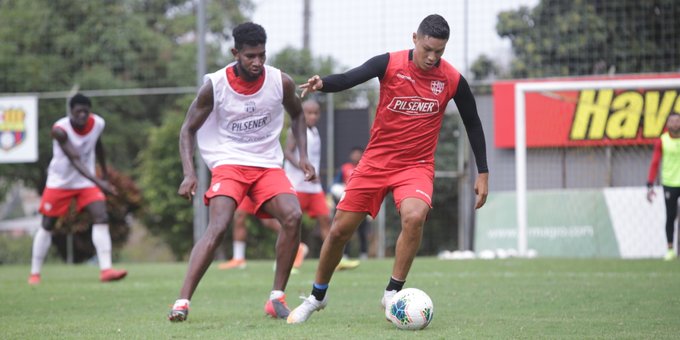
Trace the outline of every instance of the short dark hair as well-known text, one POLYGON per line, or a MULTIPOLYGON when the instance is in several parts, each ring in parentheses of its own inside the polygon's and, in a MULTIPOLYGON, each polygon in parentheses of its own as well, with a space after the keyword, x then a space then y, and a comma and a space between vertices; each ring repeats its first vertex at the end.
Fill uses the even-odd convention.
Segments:
POLYGON ((449 39, 450 31, 449 26, 446 20, 441 16, 437 14, 429 15, 422 20, 418 28, 417 33, 421 35, 424 35, 439 39, 447 40, 449 39))
POLYGON ((91 102, 89 98, 82 94, 78 93, 72 97, 69 102, 69 106, 72 110, 73 109, 75 105, 79 104, 86 105, 86 106, 91 107, 91 102))
POLYGON ((256 24, 252 22, 248 22, 237 25, 233 30, 232 33, 235 43, 235 48, 239 50, 244 46, 242 45, 256 46, 260 44, 266 44, 267 37, 264 28, 260 25, 256 24))

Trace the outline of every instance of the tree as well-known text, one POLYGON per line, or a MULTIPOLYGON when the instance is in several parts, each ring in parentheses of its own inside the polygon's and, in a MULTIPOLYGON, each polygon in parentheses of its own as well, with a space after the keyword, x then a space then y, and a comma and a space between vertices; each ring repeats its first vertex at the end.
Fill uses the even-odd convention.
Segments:
POLYGON ((471 71, 473 74, 473 80, 485 80, 498 75, 499 71, 498 67, 494 61, 486 55, 482 53, 478 58, 471 66, 471 71))
MULTIPOLYGON (((181 0, 70 1, 62 0, 35 0, 31 1, 0 1, 0 42, 0 80, 0 93, 58 91, 65 91, 77 83, 81 90, 186 86, 195 86, 195 1, 181 0)), ((108 121, 104 142, 116 145, 108 154, 114 164, 123 171, 129 171, 134 167, 137 154, 146 142, 146 130, 160 123, 167 107, 173 104, 172 96, 93 97, 93 109, 108 121)), ((20 179, 41 191, 45 181, 45 170, 51 157, 51 145, 49 133, 52 123, 65 114, 65 99, 41 99, 39 103, 39 161, 35 164, 0 165, 0 173, 12 180, 20 179)), ((207 19, 209 33, 208 56, 209 67, 223 64, 229 57, 222 54, 222 46, 230 40, 230 32, 233 23, 244 21, 253 7, 250 0, 216 0, 208 2, 207 19)))
MULTIPOLYGON (((196 82, 195 0, 136 0, 102 1, 36 0, 28 1, 0 0, 0 93, 66 91, 76 84, 83 90, 186 86, 194 86, 196 82)), ((107 161, 124 173, 133 173, 140 151, 145 149, 150 130, 164 122, 166 115, 177 114, 177 103, 187 104, 185 100, 166 95, 154 96, 93 97, 93 110, 106 119, 107 126, 102 138, 107 149, 107 161)), ((8 184, 19 180, 41 193, 45 184, 47 167, 52 155, 50 132, 52 124, 66 113, 65 99, 40 99, 39 104, 39 161, 31 164, 0 164, 0 174, 8 184)), ((207 63, 210 69, 224 64, 232 56, 223 54, 224 45, 229 43, 231 30, 235 24, 245 21, 252 11, 253 5, 250 0, 206 0, 208 40, 207 63)), ((159 174, 174 191, 181 177, 168 177, 169 172, 159 174)), ((177 220, 183 221, 192 208, 177 207, 177 220)), ((176 152, 166 158, 156 157, 155 161, 162 164, 178 160, 176 152)), ((177 234, 191 233, 191 224, 180 224, 185 229, 177 234)), ((177 144, 177 127, 172 145, 177 144)), ((150 226, 154 231, 162 226, 150 226)), ((143 186, 145 194, 149 187, 143 186)))
POLYGON ((526 7, 499 13, 496 29, 499 35, 510 39, 515 56, 511 68, 511 77, 538 77, 594 74, 614 70, 619 73, 630 73, 676 71, 680 66, 680 43, 677 38, 680 33, 680 6, 675 0, 651 0, 593 1, 577 0, 573 1, 543 0, 533 9, 526 7))
MULTIPOLYGON (((177 189, 183 177, 182 168, 179 152, 178 134, 184 119, 184 111, 191 101, 190 97, 185 97, 167 114, 161 126, 151 128, 148 135, 147 146, 140 152, 138 173, 140 186, 143 188, 144 206, 142 218, 148 229, 165 240, 178 260, 183 258, 188 253, 192 246, 193 234, 192 224, 193 218, 193 209, 191 204, 177 194, 177 189)), ((199 194, 193 199, 202 199, 199 194)))

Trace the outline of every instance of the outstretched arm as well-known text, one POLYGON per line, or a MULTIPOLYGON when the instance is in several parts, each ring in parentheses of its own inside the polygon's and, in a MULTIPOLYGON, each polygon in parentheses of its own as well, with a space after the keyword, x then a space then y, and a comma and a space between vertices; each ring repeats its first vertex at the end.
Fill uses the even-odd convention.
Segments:
POLYGON ((97 141, 95 149, 96 158, 100 165, 101 169, 102 177, 103 179, 108 181, 108 170, 106 164, 105 153, 104 149, 103 144, 100 137, 97 141))
POLYGON ((180 135, 179 146, 184 178, 178 190, 178 194, 190 200, 195 193, 197 185, 197 179, 193 162, 196 132, 203 124, 213 109, 213 87, 211 81, 206 81, 201 87, 196 97, 191 104, 188 110, 184 121, 180 130, 180 135))
POLYGON ((322 78, 316 75, 308 79, 307 83, 300 85, 300 88, 304 90, 301 95, 303 97, 307 94, 315 91, 330 92, 339 92, 355 86, 375 77, 382 79, 386 71, 389 60, 389 53, 376 56, 370 59, 360 66, 343 73, 330 75, 322 78))
POLYGON ((293 134, 292 135, 292 130, 288 130, 287 135, 286 142, 283 151, 285 160, 295 167, 299 168, 297 156, 295 153, 296 147, 296 141, 293 134))
MULTIPOLYGON (((91 173, 83 163, 80 155, 75 148, 70 142, 66 133, 62 128, 53 128, 52 133, 52 138, 56 140, 64 153, 68 158, 73 167, 82 175, 91 181, 107 194, 115 194, 115 190, 110 186, 108 182, 97 177, 95 174, 91 173)), ((96 145, 95 152, 98 159, 99 157, 97 147, 96 145)))
POLYGON ((291 118, 291 128, 299 156, 297 165, 305 174, 305 181, 311 181, 316 179, 316 171, 308 159, 307 150, 307 144, 306 123, 303 112, 300 99, 296 93, 295 83, 289 75, 282 73, 283 93, 283 105, 291 118))
POLYGON ((475 182, 475 192, 477 196, 475 207, 476 209, 480 208, 485 204, 488 193, 488 169, 486 155, 486 147, 483 129, 476 106, 476 102, 467 82, 461 75, 456 93, 453 98, 458 108, 467 133, 470 144, 474 154, 478 172, 478 176, 475 182))

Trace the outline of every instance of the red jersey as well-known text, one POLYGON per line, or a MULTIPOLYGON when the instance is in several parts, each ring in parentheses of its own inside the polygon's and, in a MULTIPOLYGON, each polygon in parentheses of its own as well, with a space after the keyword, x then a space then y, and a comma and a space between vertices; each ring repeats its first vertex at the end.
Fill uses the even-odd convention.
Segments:
POLYGON ((419 69, 409 58, 409 50, 390 53, 388 65, 380 84, 380 97, 375 119, 371 132, 371 136, 361 162, 374 168, 395 169, 421 164, 434 166, 434 155, 446 106, 456 92, 461 75, 454 67, 441 58, 438 66, 426 71, 419 69))

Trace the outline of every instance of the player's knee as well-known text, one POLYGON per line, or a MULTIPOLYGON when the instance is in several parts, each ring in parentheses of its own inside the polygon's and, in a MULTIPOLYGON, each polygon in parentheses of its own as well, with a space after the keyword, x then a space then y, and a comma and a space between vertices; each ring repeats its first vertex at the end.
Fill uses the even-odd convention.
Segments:
POLYGON ((106 214, 103 214, 99 215, 93 216, 93 223, 96 224, 108 224, 109 222, 108 215, 106 214))
POLYGON ((401 215, 402 225, 402 229, 408 231, 417 231, 421 230, 424 223, 426 219, 427 215, 422 213, 419 211, 414 210, 412 211, 402 212, 401 215))
POLYGON ((280 221, 282 225, 282 228, 288 229, 291 228, 295 228, 297 229, 300 225, 302 218, 302 213, 300 209, 299 208, 297 209, 292 209, 286 213, 282 221, 280 221))
POLYGON ((56 224, 56 219, 48 218, 44 218, 41 225, 43 229, 49 232, 51 232, 54 228, 56 224))
POLYGON ((332 227, 330 231, 329 236, 332 240, 335 240, 340 241, 345 243, 349 241, 353 235, 354 229, 350 228, 336 224, 336 225, 332 227))

